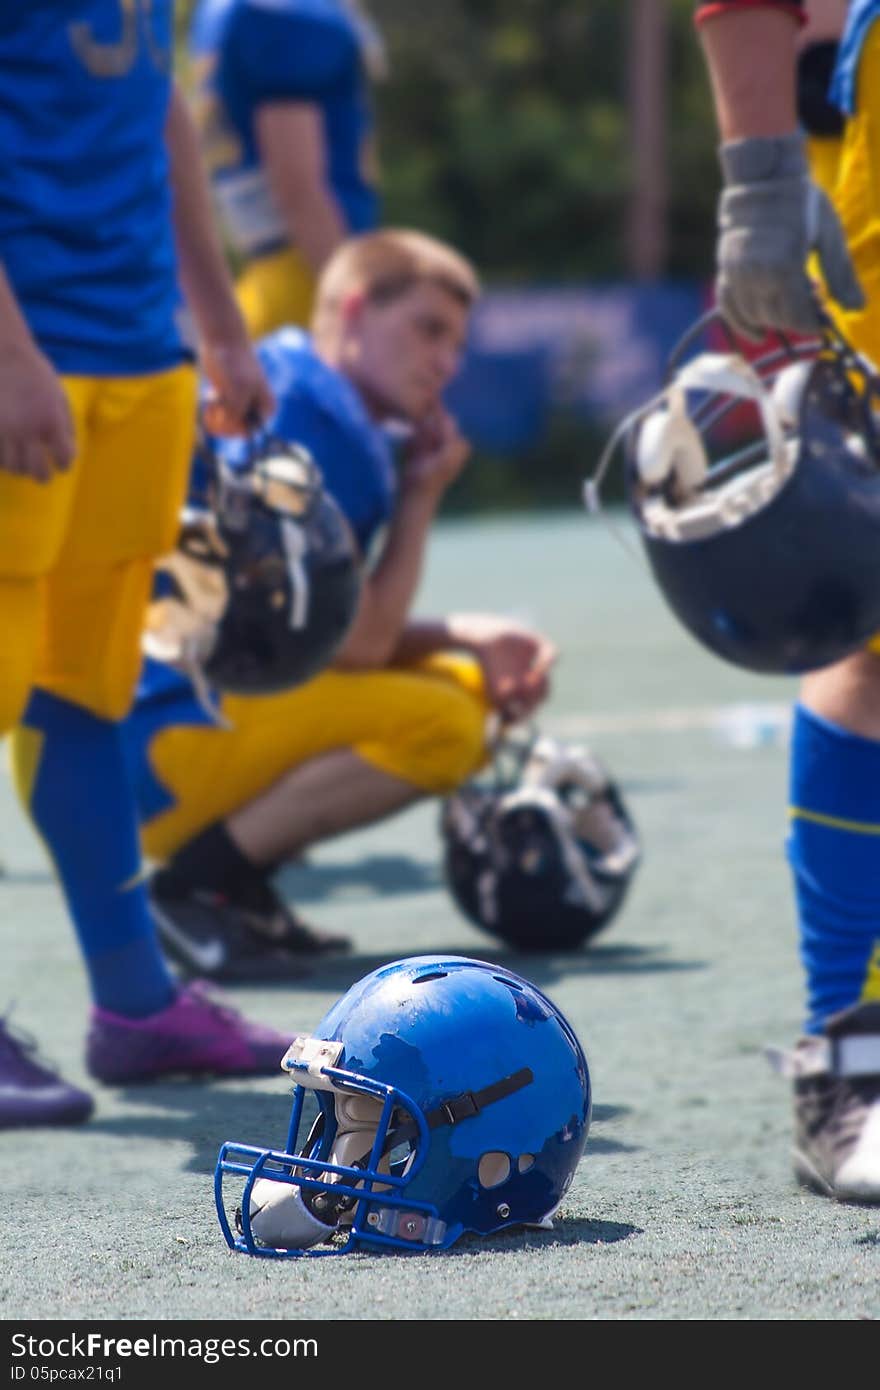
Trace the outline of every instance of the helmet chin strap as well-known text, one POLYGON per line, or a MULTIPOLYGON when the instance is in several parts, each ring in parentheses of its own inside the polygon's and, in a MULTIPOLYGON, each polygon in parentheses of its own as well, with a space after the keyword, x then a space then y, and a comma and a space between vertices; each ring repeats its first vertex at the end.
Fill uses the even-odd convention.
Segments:
POLYGON ((160 561, 157 570, 168 575, 182 594, 182 599, 170 596, 157 599, 150 604, 141 640, 144 655, 179 670, 190 679, 199 706, 214 724, 226 730, 233 727, 217 706, 203 669, 216 643, 218 621, 226 602, 227 586, 219 565, 205 560, 207 554, 215 561, 220 555, 221 542, 210 514, 191 508, 183 513, 183 534, 180 548, 160 561))
POLYGON ((281 533, 284 546, 285 558, 291 582, 291 597, 290 627, 295 630, 304 628, 308 619, 310 600, 308 573, 303 562, 307 551, 307 541, 301 526, 290 517, 285 517, 281 523, 281 533))
POLYGON ((676 386, 682 390, 702 390, 715 394, 725 394, 741 399, 754 401, 757 405, 768 441, 770 457, 780 475, 787 471, 788 457, 782 423, 775 399, 758 374, 745 359, 737 354, 702 353, 684 365, 676 376, 676 386))

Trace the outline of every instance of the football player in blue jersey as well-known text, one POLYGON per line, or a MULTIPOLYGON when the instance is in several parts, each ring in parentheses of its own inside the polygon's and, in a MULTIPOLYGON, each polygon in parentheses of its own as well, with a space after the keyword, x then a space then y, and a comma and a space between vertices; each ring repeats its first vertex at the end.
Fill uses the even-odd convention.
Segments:
POLYGON ((555 648, 545 637, 506 618, 472 612, 428 620, 411 615, 432 522, 446 490, 459 474, 470 451, 441 399, 458 366, 478 285, 472 266, 449 246, 419 232, 389 228, 350 239, 332 257, 320 278, 312 334, 286 327, 262 339, 257 347, 278 404, 268 426, 274 435, 304 444, 318 462, 329 490, 351 523, 366 564, 359 609, 330 669, 281 695, 224 695, 216 721, 182 673, 150 660, 124 734, 141 809, 144 850, 160 864, 150 885, 165 948, 183 969, 223 980, 276 979, 301 974, 304 959, 347 942, 313 932, 280 901, 271 881, 276 867, 314 844, 456 787, 485 762, 492 714, 509 721, 526 717, 545 699, 555 648), (406 436, 395 449, 387 426, 406 436))
POLYGON ((199 0, 190 36, 195 83, 194 106, 221 221, 231 251, 243 264, 238 284, 239 300, 252 335, 258 337, 282 325, 308 325, 316 278, 344 237, 372 229, 378 224, 377 181, 371 82, 385 70, 382 38, 356 0, 199 0))
MULTIPOLYGON (((819 327, 814 271, 825 282, 827 307, 855 347, 880 364, 880 0, 854 0, 848 5, 722 0, 697 5, 696 17, 711 80, 721 139, 722 190, 719 204, 718 299, 729 322, 754 339, 770 328, 811 333, 819 327), (796 98, 797 68, 819 92, 802 104, 799 125, 796 98), (829 65, 827 45, 840 38, 834 62, 829 65), (828 116, 829 105, 842 113, 839 128, 828 116), (814 182, 809 178, 808 149, 815 157, 814 182)), ((789 856, 795 884, 807 1001, 804 1035, 781 1065, 794 1082, 795 1170, 802 1183, 839 1200, 880 1202, 880 637, 866 649, 804 677, 794 719, 791 747, 789 856)))
MULTIPOLYGON (((211 427, 223 432, 268 412, 273 399, 247 336, 213 223, 208 183, 200 173, 197 138, 184 102, 172 83, 172 0, 48 0, 26 5, 0 0, 0 64, 4 73, 0 121, 0 494, 0 731, 9 730, 17 785, 57 870, 86 964, 93 1003, 86 1050, 87 1071, 103 1082, 128 1082, 176 1072, 248 1073, 276 1069, 287 1039, 243 1020, 195 987, 180 988, 159 947, 140 871, 138 829, 119 733, 140 669, 139 643, 155 557, 173 545, 191 457, 197 384, 193 352, 181 332, 184 308, 196 327, 200 366, 209 385, 211 427)), ((82 1121, 94 1105, 88 1092, 62 1082, 4 1022, 0 1026, 0 1128, 82 1121)))

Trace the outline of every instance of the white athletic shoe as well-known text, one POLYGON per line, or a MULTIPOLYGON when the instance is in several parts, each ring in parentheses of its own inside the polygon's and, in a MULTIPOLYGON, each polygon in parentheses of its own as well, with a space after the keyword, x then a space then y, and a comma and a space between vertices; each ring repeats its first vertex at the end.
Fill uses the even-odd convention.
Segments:
POLYGON ((844 1202, 880 1203, 880 1001, 852 1006, 827 1019, 823 1035, 802 1037, 792 1052, 769 1056, 776 1068, 793 1079, 795 1127, 794 1170, 799 1181, 817 1192, 844 1202))

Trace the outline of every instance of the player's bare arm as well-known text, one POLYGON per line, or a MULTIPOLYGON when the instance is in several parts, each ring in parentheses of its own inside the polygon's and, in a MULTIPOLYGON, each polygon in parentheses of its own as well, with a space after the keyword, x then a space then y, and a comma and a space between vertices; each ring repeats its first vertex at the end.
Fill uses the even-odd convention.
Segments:
POLYGON ((21 314, 4 273, 0 267, 0 469, 47 484, 58 471, 66 471, 73 462, 75 450, 74 428, 67 400, 57 375, 47 359, 37 346, 21 314))
POLYGON ((348 669, 382 667, 397 657, 421 574, 428 533, 445 490, 459 474, 471 449, 448 412, 438 407, 415 429, 402 470, 398 501, 381 555, 364 584, 357 616, 335 664, 348 669))
POLYGON ((797 129, 794 57, 799 28, 797 19, 785 9, 733 7, 702 22, 698 31, 709 72, 721 140, 791 134, 797 129))
POLYGON ((206 427, 216 434, 245 433, 255 420, 265 419, 273 407, 272 397, 251 344, 235 296, 215 222, 208 184, 204 173, 196 132, 182 93, 174 89, 166 130, 174 203, 174 221, 182 287, 198 327, 200 362, 214 393, 205 410, 206 427))
POLYGON ((421 496, 437 502, 461 473, 471 452, 470 444, 461 433, 455 420, 442 405, 437 405, 417 425, 410 442, 401 477, 401 491, 403 495, 421 496))
POLYGON ((769 328, 814 333, 821 324, 820 289, 807 273, 806 260, 815 251, 829 295, 844 308, 857 309, 865 302, 852 265, 839 217, 823 190, 811 181, 803 136, 797 121, 795 76, 799 21, 792 5, 754 6, 732 2, 697 6, 698 28, 709 72, 721 140, 719 155, 724 183, 718 205, 716 298, 726 319, 743 336, 758 341, 769 328))
POLYGON ((255 120, 258 145, 275 201, 285 220, 290 238, 316 275, 347 234, 342 212, 326 182, 327 151, 320 111, 310 103, 288 101, 269 103, 259 108, 255 120))
POLYGON ((407 625, 393 658, 395 663, 408 664, 437 651, 455 649, 468 652, 477 659, 483 672, 487 699, 506 723, 529 718, 550 693, 550 672, 558 657, 558 650, 548 638, 523 624, 501 615, 465 612, 451 615, 443 619, 413 621, 407 625))

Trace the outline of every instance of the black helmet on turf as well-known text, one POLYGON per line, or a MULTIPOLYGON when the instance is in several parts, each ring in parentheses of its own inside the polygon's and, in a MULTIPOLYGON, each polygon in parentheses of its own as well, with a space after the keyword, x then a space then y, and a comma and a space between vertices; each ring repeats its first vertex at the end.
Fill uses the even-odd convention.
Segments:
POLYGON ((619 911, 640 858, 639 840, 623 797, 599 759, 587 748, 566 746, 552 739, 532 733, 524 739, 510 734, 500 740, 491 769, 466 784, 444 800, 441 813, 445 879, 458 908, 474 924, 523 952, 577 949, 608 924, 619 911))

